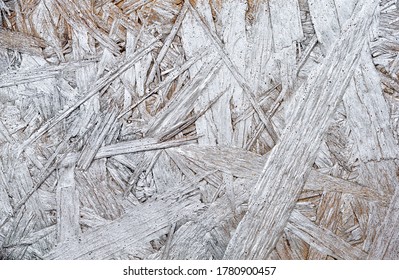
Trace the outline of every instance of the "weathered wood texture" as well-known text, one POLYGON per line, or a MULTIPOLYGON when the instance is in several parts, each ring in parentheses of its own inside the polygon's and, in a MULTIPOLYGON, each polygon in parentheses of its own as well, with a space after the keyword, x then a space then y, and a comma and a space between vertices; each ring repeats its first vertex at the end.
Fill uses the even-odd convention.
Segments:
POLYGON ((321 65, 310 74, 308 80, 296 93, 292 102, 292 112, 284 132, 280 138, 280 142, 273 148, 262 173, 252 193, 248 212, 240 223, 225 253, 225 258, 230 259, 244 258, 259 259, 266 258, 274 248, 283 230, 299 196, 312 164, 315 160, 323 137, 328 127, 331 118, 337 107, 358 64, 358 58, 365 47, 369 29, 376 7, 376 1, 367 1, 354 15, 348 29, 343 32, 342 37, 338 40, 321 65))
POLYGON ((399 259, 399 196, 398 159, 399 99, 398 8, 394 1, 379 0, 254 0, 165 0, 80 1, 74 0, 0 1, 0 259, 399 259))

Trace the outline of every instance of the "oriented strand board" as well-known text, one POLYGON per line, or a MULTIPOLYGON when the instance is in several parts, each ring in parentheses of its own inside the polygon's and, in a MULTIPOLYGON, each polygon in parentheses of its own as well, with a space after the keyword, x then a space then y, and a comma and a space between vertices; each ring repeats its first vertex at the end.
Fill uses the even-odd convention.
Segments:
POLYGON ((395 1, 377 0, 285 0, 210 0, 8 1, 0 0, 0 259, 378 259, 398 259, 399 225, 398 136, 399 126, 399 43, 395 36, 399 29, 399 11, 395 1))

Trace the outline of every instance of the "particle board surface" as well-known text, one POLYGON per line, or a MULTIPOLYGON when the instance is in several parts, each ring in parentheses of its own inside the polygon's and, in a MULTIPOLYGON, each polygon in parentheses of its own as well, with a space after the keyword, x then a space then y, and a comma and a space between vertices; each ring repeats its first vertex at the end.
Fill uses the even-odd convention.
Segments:
POLYGON ((332 0, 256 0, 252 1, 234 0, 142 0, 104 1, 50 0, 28 1, 0 0, 0 259, 316 259, 320 260, 399 259, 399 168, 398 132, 399 128, 399 11, 396 1, 376 0, 352 1, 332 0))

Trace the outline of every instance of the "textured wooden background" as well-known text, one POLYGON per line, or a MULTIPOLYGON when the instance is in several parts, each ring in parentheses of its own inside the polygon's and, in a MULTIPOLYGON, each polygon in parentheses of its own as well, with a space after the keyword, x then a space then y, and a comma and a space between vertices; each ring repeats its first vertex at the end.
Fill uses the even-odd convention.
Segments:
POLYGON ((0 259, 399 259, 399 172, 398 168, 399 86, 399 3, 385 0, 123 0, 0 0, 0 259))

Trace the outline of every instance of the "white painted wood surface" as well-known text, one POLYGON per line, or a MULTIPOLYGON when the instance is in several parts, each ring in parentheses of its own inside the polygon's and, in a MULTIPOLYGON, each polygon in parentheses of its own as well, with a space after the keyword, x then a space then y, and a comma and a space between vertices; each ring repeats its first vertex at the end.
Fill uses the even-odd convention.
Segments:
POLYGON ((0 1, 0 259, 399 259, 399 193, 398 162, 399 101, 398 8, 394 1, 380 0, 286 0, 211 0, 38 1, 0 1))

